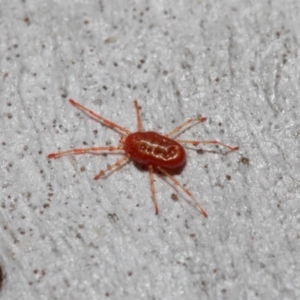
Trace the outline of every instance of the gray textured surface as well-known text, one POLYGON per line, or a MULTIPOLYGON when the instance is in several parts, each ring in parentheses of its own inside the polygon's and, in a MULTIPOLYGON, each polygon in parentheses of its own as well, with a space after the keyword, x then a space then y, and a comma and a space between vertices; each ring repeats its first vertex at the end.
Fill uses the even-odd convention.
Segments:
POLYGON ((299 189, 300 171, 299 156, 300 44, 299 1, 91 1, 21 1, 13 0, 0 3, 0 147, 0 263, 5 275, 0 299, 287 299, 300 299, 300 203, 299 189), (93 176, 117 157, 76 156, 48 162, 45 155, 58 149, 90 145, 118 144, 117 134, 76 111, 66 100, 71 97, 130 130, 137 128, 132 100, 139 99, 145 128, 166 132, 184 120, 201 114, 208 117, 209 121, 186 132, 181 137, 197 139, 218 139, 241 148, 238 152, 227 155, 205 152, 201 156, 191 149, 186 167, 176 178, 190 189, 210 215, 206 220, 180 193, 178 203, 171 200, 174 189, 164 181, 157 179, 156 184, 160 215, 154 216, 148 175, 131 164, 101 181, 94 181, 93 176))

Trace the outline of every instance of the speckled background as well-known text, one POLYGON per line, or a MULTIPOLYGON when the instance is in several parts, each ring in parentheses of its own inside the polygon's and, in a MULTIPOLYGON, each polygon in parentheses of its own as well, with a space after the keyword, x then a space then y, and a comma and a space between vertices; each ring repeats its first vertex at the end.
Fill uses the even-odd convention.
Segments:
POLYGON ((299 0, 252 1, 241 0, 213 1, 60 1, 12 0, 0 2, 0 241, 0 299, 7 299, 222 299, 300 299, 300 196, 299 192, 300 80, 300 23, 299 0), (93 181, 94 175, 117 159, 117 155, 99 156, 88 155, 49 160, 46 155, 59 149, 118 144, 119 134, 86 117, 67 102, 70 97, 130 130, 137 130, 133 100, 138 99, 141 106, 144 128, 166 133, 189 117, 206 116, 208 121, 183 133, 181 138, 198 140, 217 139, 231 145, 239 145, 241 150, 226 155, 224 149, 211 146, 199 146, 203 151, 188 150, 188 159, 184 170, 175 177, 189 189, 210 215, 205 219, 182 193, 177 193, 173 185, 156 176, 156 185, 160 214, 155 216, 151 196, 148 173, 130 164, 100 181, 93 181))

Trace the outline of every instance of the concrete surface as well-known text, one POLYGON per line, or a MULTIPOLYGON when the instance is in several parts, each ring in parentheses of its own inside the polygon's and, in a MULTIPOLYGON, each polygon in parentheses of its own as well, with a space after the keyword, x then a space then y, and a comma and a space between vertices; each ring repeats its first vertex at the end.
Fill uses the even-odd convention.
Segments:
POLYGON ((0 89, 0 264, 4 275, 0 299, 231 299, 300 299, 300 195, 299 191, 300 169, 300 88, 300 23, 299 0, 254 1, 240 0, 195 1, 59 1, 13 0, 0 3, 0 62, 1 66, 0 89), (45 155, 56 150, 97 145, 118 145, 119 135, 90 119, 67 103, 70 97, 130 130, 137 130, 133 100, 138 99, 141 106, 144 128, 166 133, 189 117, 206 116, 208 121, 183 133, 180 138, 203 140, 217 139, 233 146, 240 145, 239 151, 225 155, 224 149, 211 146, 197 147, 208 151, 188 150, 188 161, 183 171, 175 177, 190 190, 207 211, 208 219, 203 218, 187 198, 166 181, 156 176, 156 185, 160 214, 155 216, 150 190, 148 174, 131 163, 103 180, 93 181, 95 174, 120 157, 115 155, 101 156, 88 155, 48 160, 45 155))

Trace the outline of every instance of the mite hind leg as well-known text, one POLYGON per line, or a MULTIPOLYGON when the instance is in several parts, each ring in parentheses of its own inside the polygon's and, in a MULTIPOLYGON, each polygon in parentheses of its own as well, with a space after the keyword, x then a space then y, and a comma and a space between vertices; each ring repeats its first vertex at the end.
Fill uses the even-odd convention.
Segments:
POLYGON ((149 165, 148 168, 150 175, 150 184, 152 197, 154 205, 155 212, 156 216, 159 212, 156 196, 155 188, 154 183, 155 179, 154 181, 154 175, 153 166, 151 165, 149 165))
POLYGON ((125 156, 117 161, 113 164, 109 166, 104 170, 102 170, 93 178, 96 180, 97 180, 106 175, 108 172, 121 167, 125 166, 126 162, 127 164, 130 158, 127 156, 125 156))
POLYGON ((235 151, 239 149, 239 148, 237 145, 236 147, 230 146, 215 140, 204 141, 188 140, 175 140, 178 142, 184 144, 191 144, 195 146, 199 145, 200 144, 208 144, 219 145, 228 149, 231 151, 235 151))
POLYGON ((137 100, 136 101, 135 99, 134 104, 136 111, 137 120, 138 130, 139 132, 143 131, 143 129, 141 117, 140 110, 137 100))
POLYGON ((86 153, 93 154, 97 154, 103 152, 107 152, 120 151, 120 153, 123 149, 123 146, 114 147, 110 146, 112 147, 99 147, 83 148, 79 148, 62 151, 54 153, 51 153, 46 157, 50 159, 54 158, 58 158, 64 156, 69 155, 88 154, 86 153))
POLYGON ((172 176, 170 174, 160 167, 156 167, 159 171, 167 177, 177 186, 189 196, 193 201, 195 205, 200 212, 204 217, 206 217, 208 216, 204 209, 202 207, 197 201, 188 189, 187 189, 182 185, 172 176))
POLYGON ((72 99, 69 99, 70 104, 71 104, 89 116, 94 119, 110 128, 121 132, 126 135, 130 134, 131 132, 125 128, 115 123, 110 121, 111 120, 106 119, 80 104, 81 103, 78 103, 72 99))
POLYGON ((167 137, 171 137, 177 134, 181 131, 188 127, 189 126, 196 125, 197 123, 201 123, 206 121, 208 119, 204 117, 200 117, 202 118, 192 118, 187 120, 183 123, 175 128, 170 132, 167 134, 166 135, 167 137), (190 124, 193 122, 195 122, 194 124, 190 124))

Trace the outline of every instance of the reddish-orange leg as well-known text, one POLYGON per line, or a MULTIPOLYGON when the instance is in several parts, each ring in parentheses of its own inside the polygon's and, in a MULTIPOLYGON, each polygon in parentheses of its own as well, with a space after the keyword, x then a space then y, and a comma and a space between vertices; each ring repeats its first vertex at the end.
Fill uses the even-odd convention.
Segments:
POLYGON ((131 133, 130 131, 123 127, 104 118, 97 114, 91 110, 83 106, 75 101, 71 99, 68 101, 74 106, 85 113, 92 118, 105 125, 109 127, 114 130, 118 130, 127 135, 131 133))
POLYGON ((170 138, 171 137, 175 135, 185 127, 192 126, 192 125, 196 125, 198 123, 191 124, 192 122, 196 122, 201 123, 206 121, 208 119, 204 117, 201 118, 195 118, 186 120, 185 122, 178 126, 166 135, 166 136, 170 138))
POLYGON ((217 141, 215 140, 207 141, 203 141, 187 140, 175 140, 178 142, 184 144, 191 144, 195 146, 197 146, 199 144, 215 144, 220 145, 224 147, 229 149, 231 151, 235 151, 239 149, 239 147, 233 147, 217 141))
POLYGON ((129 160, 130 158, 127 156, 124 157, 120 159, 112 165, 108 166, 105 170, 100 171, 94 178, 96 180, 100 179, 102 177, 108 172, 112 170, 120 167, 121 166, 123 167, 129 160))
MULTIPOLYGON (((184 144, 191 144, 195 146, 199 145, 200 143, 203 144, 215 144, 220 145, 224 147, 229 149, 231 151, 235 151, 239 149, 239 147, 233 147, 217 141, 215 140, 205 141, 185 140, 180 140, 176 139, 177 142, 184 144)), ((168 138, 177 134, 185 127, 189 126, 191 122, 196 122, 200 123, 204 122, 208 119, 204 117, 201 118, 191 119, 186 120, 185 122, 178 126, 166 135, 168 138)), ((195 123, 191 125, 195 125, 198 123, 195 123)))
POLYGON ((138 131, 141 131, 139 132, 143 131, 143 128, 141 118, 140 111, 137 100, 136 101, 135 99, 134 104, 136 110, 137 120, 138 131))
POLYGON ((162 168, 160 167, 156 167, 159 171, 169 178, 172 182, 186 193, 194 202, 198 210, 202 213, 204 217, 207 217, 207 213, 205 211, 197 201, 188 189, 187 189, 182 185, 172 176, 162 168))
POLYGON ((52 153, 48 155, 48 158, 57 158, 68 155, 72 155, 85 154, 87 153, 92 154, 96 154, 100 152, 108 152, 119 151, 119 152, 123 150, 123 148, 122 146, 114 147, 108 146, 110 147, 98 147, 84 148, 80 148, 63 151, 55 153, 52 153))
MULTIPOLYGON (((81 148, 68 150, 49 154, 47 158, 57 158, 68 155, 74 155, 90 153, 88 154, 94 154, 117 151, 118 152, 122 152, 124 146, 120 145, 121 146, 114 147, 110 146, 106 147, 101 147, 81 148)), ((131 133, 130 131, 123 127, 104 118, 92 111, 71 99, 68 101, 74 106, 88 115, 97 121, 112 129, 116 130, 120 132, 127 135, 131 133)), ((94 178, 96 180, 104 176, 108 172, 114 169, 119 167, 123 164, 129 160, 129 156, 126 156, 119 160, 115 163, 104 170, 99 172, 94 178)))
POLYGON ((155 214, 158 214, 159 212, 158 206, 156 198, 155 188, 154 181, 155 181, 154 178, 153 166, 151 165, 149 165, 148 168, 150 175, 150 182, 151 192, 153 200, 155 210, 155 214))

